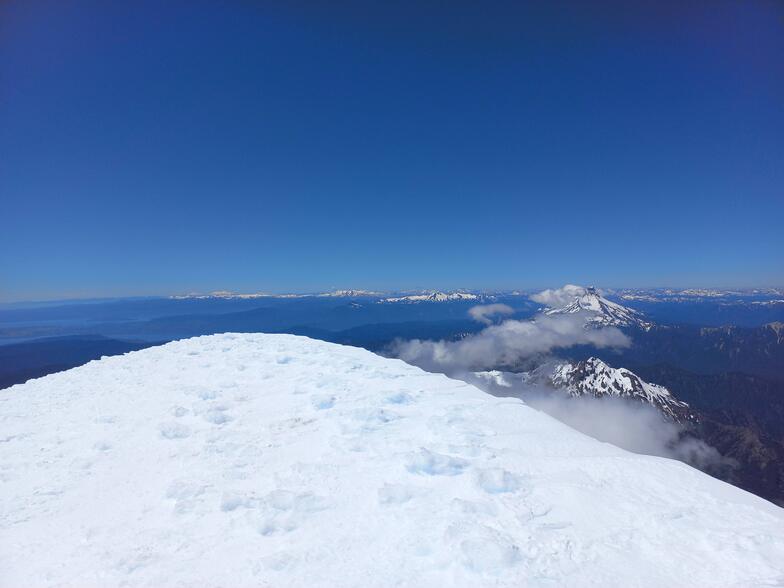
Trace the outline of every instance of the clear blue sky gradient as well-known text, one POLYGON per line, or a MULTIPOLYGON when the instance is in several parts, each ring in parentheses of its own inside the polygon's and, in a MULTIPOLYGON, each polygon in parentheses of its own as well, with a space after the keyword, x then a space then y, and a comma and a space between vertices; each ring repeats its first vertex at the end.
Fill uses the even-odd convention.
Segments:
POLYGON ((574 282, 607 285, 772 285, 784 283, 784 4, 778 1, 642 2, 350 2, 331 7, 325 2, 105 2, 20 0, 0 3, 0 298, 4 300, 230 290, 305 291, 348 286, 374 288, 533 287, 574 282))

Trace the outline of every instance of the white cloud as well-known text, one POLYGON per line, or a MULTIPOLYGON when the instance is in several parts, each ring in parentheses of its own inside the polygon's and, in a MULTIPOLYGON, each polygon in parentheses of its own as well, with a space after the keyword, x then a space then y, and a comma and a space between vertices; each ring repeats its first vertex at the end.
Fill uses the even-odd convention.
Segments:
POLYGON ((509 315, 514 313, 514 311, 510 306, 503 304, 490 304, 488 305, 480 305, 472 307, 469 311, 470 316, 477 321, 489 325, 493 323, 491 317, 498 315, 509 315))
POLYGON ((585 295, 586 291, 585 287, 568 284, 561 288, 555 289, 548 289, 530 296, 530 299, 552 308, 564 306, 570 303, 576 298, 585 295))
POLYGON ((539 354, 548 353, 554 349, 571 347, 577 345, 592 345, 598 347, 627 347, 631 340, 615 327, 595 329, 585 329, 585 317, 577 315, 540 316, 534 320, 528 321, 508 320, 500 324, 489 326, 478 333, 456 341, 425 341, 417 339, 406 341, 396 341, 390 350, 394 355, 407 362, 431 371, 482 370, 504 365, 512 365, 522 360, 539 354))

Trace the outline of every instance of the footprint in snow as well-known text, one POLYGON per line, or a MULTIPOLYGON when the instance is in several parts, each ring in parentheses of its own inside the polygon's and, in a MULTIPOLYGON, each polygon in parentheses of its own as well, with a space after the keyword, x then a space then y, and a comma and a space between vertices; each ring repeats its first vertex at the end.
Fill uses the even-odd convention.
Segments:
POLYGON ((181 406, 176 406, 171 409, 171 415, 177 418, 180 418, 188 414, 189 410, 181 406))
POLYGON ((105 441, 97 441, 93 446, 94 449, 98 451, 104 452, 108 451, 112 449, 112 445, 109 443, 105 441))
POLYGON ((459 559, 468 570, 478 573, 498 573, 517 564, 522 558, 522 553, 520 547, 516 545, 510 536, 489 526, 460 522, 451 526, 445 534, 445 541, 456 546, 459 553, 459 559))
POLYGON ((407 469, 411 472, 416 474, 431 475, 440 475, 453 476, 461 474, 470 464, 466 459, 435 453, 423 448, 418 452, 411 455, 408 460, 407 469))
POLYGON ((404 392, 398 392, 389 395, 385 400, 386 403, 391 404, 406 405, 412 403, 413 399, 410 395, 404 392))
POLYGON ((221 501, 221 510, 224 512, 229 512, 234 511, 240 508, 254 508, 256 500, 255 496, 247 494, 234 492, 227 492, 223 494, 221 501))
POLYGON ((314 408, 318 410, 323 410, 331 408, 334 406, 336 400, 334 396, 326 395, 316 395, 311 398, 311 402, 314 408))
POLYGON ((172 422, 170 423, 164 423, 159 426, 160 435, 164 438, 169 440, 187 438, 191 435, 190 429, 186 426, 176 422, 172 422))
POLYGON ((522 485, 522 481, 520 477, 500 468, 488 468, 479 471, 477 475, 477 484, 486 492, 492 494, 514 492, 520 489, 522 485))
POLYGON ((330 507, 329 501, 325 498, 309 493, 298 494, 290 491, 282 490, 276 490, 259 499, 257 505, 258 514, 253 514, 252 519, 259 533, 266 536, 287 533, 295 530, 303 524, 313 515, 330 507))
POLYGON ((499 536, 482 537, 466 539, 460 545, 463 557, 463 562, 466 567, 475 572, 493 572, 508 568, 519 562, 521 558, 521 549, 508 538, 503 537, 499 536))
POLYGON ((166 493, 166 498, 174 501, 174 511, 179 514, 190 512, 201 502, 201 498, 205 492, 207 485, 195 481, 179 479, 172 482, 169 486, 166 493))
POLYGON ((364 409, 358 410, 354 412, 353 416, 355 420, 361 423, 361 431, 366 432, 371 432, 385 425, 401 418, 401 416, 391 411, 381 408, 377 409, 372 409, 368 410, 364 409))
POLYGON ((233 420, 232 417, 219 408, 212 408, 203 413, 203 418, 208 422, 215 425, 222 425, 233 420))
POLYGON ((404 504, 416 496, 422 493, 422 489, 411 486, 399 484, 386 484, 378 489, 378 500, 381 505, 395 505, 404 504))

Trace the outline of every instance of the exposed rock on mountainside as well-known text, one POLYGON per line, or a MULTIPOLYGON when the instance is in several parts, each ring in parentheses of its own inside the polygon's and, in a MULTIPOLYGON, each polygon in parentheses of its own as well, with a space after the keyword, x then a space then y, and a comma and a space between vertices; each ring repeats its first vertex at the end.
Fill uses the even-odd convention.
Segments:
POLYGON ((561 361, 545 363, 530 371, 519 373, 497 371, 477 372, 476 376, 502 387, 513 387, 515 380, 531 386, 543 386, 562 391, 573 397, 589 396, 594 398, 613 397, 649 405, 657 409, 666 417, 675 422, 684 422, 692 417, 687 403, 679 400, 664 386, 646 382, 636 374, 625 368, 614 368, 598 358, 593 357, 580 361, 561 361))
POLYGON ((552 367, 548 377, 549 381, 554 387, 564 389, 574 396, 590 395, 595 397, 614 396, 650 404, 675 421, 679 421, 688 416, 688 404, 677 399, 666 387, 644 381, 634 373, 624 368, 614 368, 597 358, 593 357, 583 361, 559 363, 552 367))

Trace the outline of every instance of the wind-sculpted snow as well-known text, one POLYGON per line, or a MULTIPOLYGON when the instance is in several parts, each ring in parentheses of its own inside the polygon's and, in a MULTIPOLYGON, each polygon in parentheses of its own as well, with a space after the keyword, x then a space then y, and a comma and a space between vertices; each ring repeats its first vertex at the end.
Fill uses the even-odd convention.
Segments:
POLYGON ((112 357, 0 391, 0 584, 4 586, 156 586, 758 586, 784 583, 784 510, 675 461, 631 454, 584 436, 516 400, 492 397, 472 386, 361 350, 285 335, 226 335, 180 341, 119 357, 112 357))

